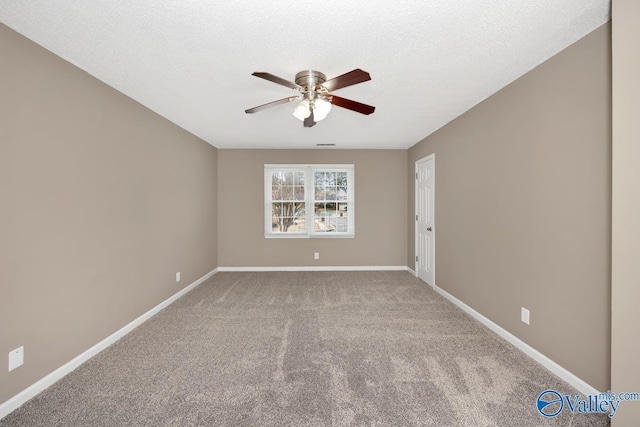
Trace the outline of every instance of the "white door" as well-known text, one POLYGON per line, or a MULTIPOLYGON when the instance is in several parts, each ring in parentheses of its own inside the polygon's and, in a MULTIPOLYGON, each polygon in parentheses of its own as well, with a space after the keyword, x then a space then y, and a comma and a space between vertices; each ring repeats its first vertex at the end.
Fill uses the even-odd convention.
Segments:
POLYGON ((435 278, 434 265, 435 261, 434 206, 434 154, 416 162, 416 200, 415 211, 416 223, 415 232, 416 246, 415 250, 416 256, 416 272, 418 277, 432 286, 435 286, 435 278))

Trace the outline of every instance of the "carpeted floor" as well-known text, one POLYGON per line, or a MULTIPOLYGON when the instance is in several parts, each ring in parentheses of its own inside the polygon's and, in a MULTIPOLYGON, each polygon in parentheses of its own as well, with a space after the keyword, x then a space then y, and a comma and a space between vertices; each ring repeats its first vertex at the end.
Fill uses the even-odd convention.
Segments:
POLYGON ((606 416, 572 414, 566 409, 557 418, 545 419, 535 410, 536 397, 547 388, 570 394, 579 393, 460 310, 407 272, 281 272, 273 273, 219 273, 1 421, 0 426, 448 426, 485 426, 608 425, 606 416))

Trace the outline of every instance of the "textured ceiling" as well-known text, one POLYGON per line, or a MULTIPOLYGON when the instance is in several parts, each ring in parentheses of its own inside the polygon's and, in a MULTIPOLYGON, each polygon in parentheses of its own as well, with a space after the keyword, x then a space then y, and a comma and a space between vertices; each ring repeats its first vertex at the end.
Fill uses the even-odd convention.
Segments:
POLYGON ((545 60, 606 22, 610 14, 610 0, 424 0, 287 1, 277 0, 223 2, 162 0, 112 1, 42 0, 1 0, 0 9, 1 22, 206 141, 219 148, 315 148, 317 143, 336 143, 338 148, 408 148, 545 60), (369 72, 373 80, 334 92, 338 95, 376 106, 376 112, 368 117, 335 106, 327 119, 308 129, 291 115, 295 102, 250 115, 243 110, 297 93, 291 89, 251 76, 252 71, 266 71, 291 80, 298 71, 309 69, 320 70, 330 78, 359 67, 369 72))

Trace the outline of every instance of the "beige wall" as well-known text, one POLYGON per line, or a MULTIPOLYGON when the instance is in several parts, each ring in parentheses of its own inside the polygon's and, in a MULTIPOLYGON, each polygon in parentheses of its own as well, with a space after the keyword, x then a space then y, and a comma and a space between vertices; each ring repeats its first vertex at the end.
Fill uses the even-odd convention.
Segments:
MULTIPOLYGON (((612 4, 613 88, 613 154, 612 273, 612 392, 640 392, 640 334, 638 330, 640 323, 640 275, 637 268, 640 258, 640 170, 638 164, 640 157, 640 66, 640 52, 637 47, 640 36, 640 3, 636 0, 614 0, 612 4)), ((640 417, 640 402, 621 403, 620 412, 612 421, 613 426, 636 426, 640 417)))
POLYGON ((223 149, 218 151, 219 159, 218 201, 219 207, 219 267, 299 266, 406 266, 407 228, 407 159, 405 150, 231 150, 223 149), (281 164, 285 163, 315 163, 319 164, 340 163, 355 165, 355 238, 326 239, 264 239, 264 164, 281 164), (320 260, 314 260, 313 252, 320 252, 320 260))
POLYGON ((435 180, 436 284, 598 389, 609 389, 610 333, 610 269, 611 125, 610 26, 605 25, 497 93, 409 150, 409 204, 408 265, 414 266, 414 161, 435 152, 435 180), (520 307, 531 310, 531 326, 520 322, 520 307))
POLYGON ((217 154, 214 148, 0 24, 0 222, 0 403, 4 402, 217 266, 216 241, 217 154), (25 365, 7 373, 7 356, 10 350, 25 345, 25 365), (182 272, 182 282, 175 283, 175 272, 182 272))

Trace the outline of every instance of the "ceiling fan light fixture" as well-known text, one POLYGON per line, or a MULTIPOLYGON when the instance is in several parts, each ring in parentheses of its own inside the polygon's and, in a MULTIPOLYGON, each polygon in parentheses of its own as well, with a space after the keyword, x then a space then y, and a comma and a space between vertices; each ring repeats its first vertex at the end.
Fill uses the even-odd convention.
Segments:
POLYGON ((248 115, 273 107, 297 100, 302 100, 294 109, 293 116, 303 122, 304 127, 313 127, 317 122, 325 119, 331 110, 333 105, 365 115, 373 114, 375 107, 334 95, 332 91, 371 80, 370 73, 358 68, 328 80, 323 73, 313 70, 305 70, 295 74, 295 82, 285 79, 269 73, 256 71, 251 75, 298 91, 299 95, 291 96, 245 110, 248 115))
POLYGON ((331 103, 321 98, 317 98, 314 102, 314 120, 317 122, 325 119, 331 110, 331 103))
POLYGON ((298 119, 302 121, 303 121, 311 115, 311 111, 310 107, 309 102, 307 99, 303 99, 294 110, 293 115, 298 119))

